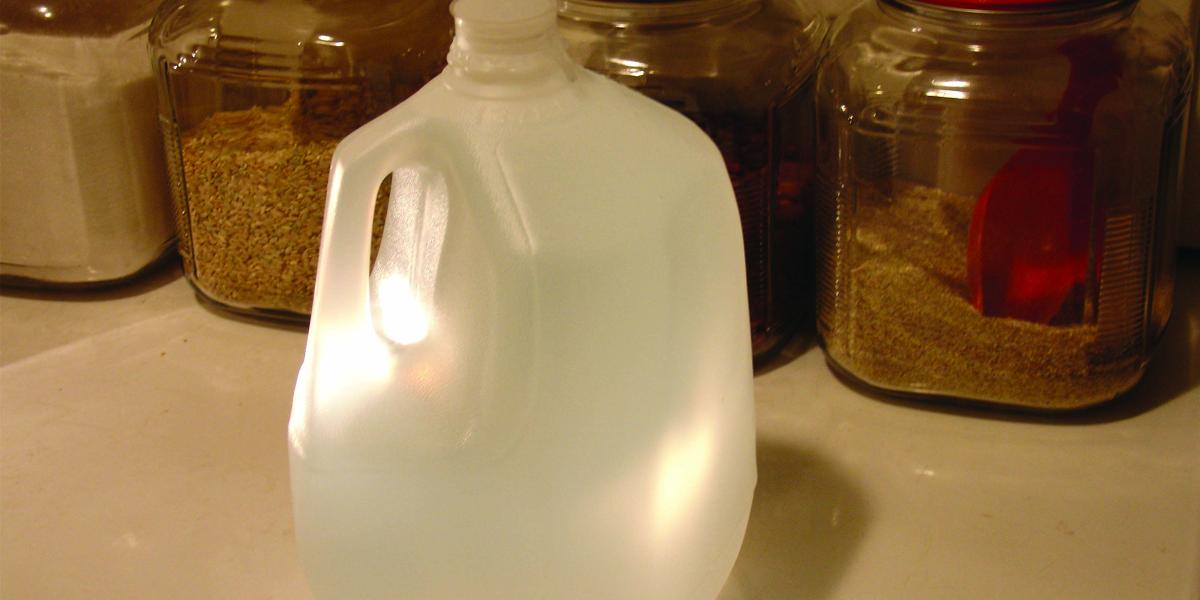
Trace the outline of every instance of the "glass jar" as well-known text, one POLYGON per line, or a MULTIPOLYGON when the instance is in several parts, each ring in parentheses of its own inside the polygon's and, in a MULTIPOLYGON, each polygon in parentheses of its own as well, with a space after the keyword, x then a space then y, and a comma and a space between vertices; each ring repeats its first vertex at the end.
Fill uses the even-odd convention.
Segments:
MULTIPOLYGON (((1192 104, 1186 146, 1183 191, 1183 207, 1180 224, 1181 228, 1181 246, 1200 249, 1200 76, 1193 75, 1192 104)), ((1192 35, 1194 41, 1193 54, 1194 64, 1200 64, 1200 0, 1192 0, 1189 11, 1192 35)))
POLYGON ((732 181, 742 219, 754 361, 759 366, 783 345, 801 322, 812 315, 806 298, 808 263, 805 252, 811 245, 810 196, 815 150, 815 135, 812 85, 826 29, 825 21, 805 5, 791 0, 667 0, 636 2, 612 2, 604 0, 560 0, 559 24, 573 58, 585 67, 609 77, 679 111, 702 127, 720 148, 732 181))
MULTIPOLYGON (((160 83, 160 123, 165 143, 180 237, 180 253, 186 275, 200 297, 226 309, 257 316, 303 320, 310 312, 329 168, 333 149, 344 136, 409 96, 443 68, 453 29, 445 0, 413 0, 379 3, 363 0, 167 0, 159 10, 151 30, 151 52, 160 83)), ((377 211, 386 211, 387 187, 385 183, 377 211)), ((383 224, 376 218, 376 244, 383 224)))
POLYGON ((852 379, 887 392, 1050 410, 1076 409, 1111 399, 1137 383, 1170 313, 1180 162, 1181 127, 1192 68, 1187 36, 1179 19, 1168 11, 1127 0, 1064 3, 1053 0, 871 0, 843 17, 818 81, 821 198, 818 202, 818 330, 831 366, 852 379))
POLYGON ((0 240, 0 278, 4 283, 45 287, 83 286, 113 283, 136 275, 170 251, 174 239, 163 158, 155 120, 155 85, 145 59, 146 31, 157 2, 142 0, 6 0, 0 4, 0 240))

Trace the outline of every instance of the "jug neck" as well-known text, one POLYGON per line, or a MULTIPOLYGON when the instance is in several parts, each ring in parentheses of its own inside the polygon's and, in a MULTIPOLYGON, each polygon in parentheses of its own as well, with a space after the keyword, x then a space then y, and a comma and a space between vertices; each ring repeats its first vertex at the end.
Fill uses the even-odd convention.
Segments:
POLYGON ((473 95, 495 98, 517 97, 546 93, 570 83, 575 75, 575 66, 566 53, 565 44, 557 30, 554 3, 543 0, 486 0, 495 3, 497 9, 509 4, 508 10, 493 10, 473 0, 457 0, 451 8, 455 18, 456 33, 447 58, 448 85, 455 90, 473 95))

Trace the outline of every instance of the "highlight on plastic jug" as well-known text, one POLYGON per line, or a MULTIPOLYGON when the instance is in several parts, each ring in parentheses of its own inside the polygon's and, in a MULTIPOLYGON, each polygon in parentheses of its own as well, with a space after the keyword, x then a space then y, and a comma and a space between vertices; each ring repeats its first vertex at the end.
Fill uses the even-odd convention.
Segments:
POLYGON ((1183 24, 1169 11, 1128 1, 1060 2, 1056 0, 872 0, 846 15, 818 79, 821 195, 817 227, 819 266, 818 329, 832 367, 866 385, 901 394, 946 397, 1043 410, 1079 409, 1114 398, 1138 382, 1170 314, 1179 203, 1181 133, 1192 65, 1183 24))
POLYGON ((334 153, 308 346, 296 388, 289 432, 295 522, 300 553, 312 589, 319 598, 534 598, 692 600, 717 596, 740 548, 756 480, 752 372, 741 234, 736 202, 720 153, 700 129, 673 111, 577 66, 566 57, 550 0, 460 0, 452 6, 457 30, 446 70, 406 101, 347 137, 334 153), (379 183, 390 174, 394 185, 375 267, 369 268, 371 217, 379 183))

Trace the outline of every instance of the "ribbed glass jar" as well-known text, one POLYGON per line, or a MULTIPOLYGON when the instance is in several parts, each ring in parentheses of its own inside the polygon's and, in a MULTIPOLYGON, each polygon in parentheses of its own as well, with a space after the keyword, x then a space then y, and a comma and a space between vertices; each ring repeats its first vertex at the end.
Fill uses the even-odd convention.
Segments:
POLYGON ((145 58, 147 28, 158 2, 144 0, 6 0, 0 4, 0 279, 5 283, 41 287, 71 287, 107 284, 133 277, 169 252, 174 238, 162 151, 155 120, 155 84, 145 58))
MULTIPOLYGON (((443 68, 452 30, 446 0, 409 0, 381 3, 364 0, 167 0, 158 12, 151 31, 151 49, 160 84, 160 120, 166 148, 180 236, 180 252, 187 277, 202 298, 224 308, 263 317, 305 320, 310 312, 330 160, 335 146, 343 137, 416 91, 443 68)), ((381 189, 380 213, 386 210, 386 187, 381 189)))
POLYGON ((843 17, 818 81, 821 195, 817 227, 819 265, 818 330, 831 365, 854 380, 888 392, 1050 410, 1075 409, 1111 399, 1137 383, 1171 311, 1183 117, 1192 68, 1187 35, 1179 19, 1164 9, 1125 0, 1069 3, 1022 0, 871 0, 843 17))
POLYGON ((753 348, 756 365, 770 358, 804 321, 812 317, 808 251, 811 246, 810 196, 815 152, 815 135, 812 84, 826 30, 825 21, 803 3, 789 0, 666 0, 635 2, 612 2, 604 0, 561 0, 560 28, 569 45, 569 53, 581 64, 672 107, 699 124, 717 144, 726 161, 742 218, 753 348))

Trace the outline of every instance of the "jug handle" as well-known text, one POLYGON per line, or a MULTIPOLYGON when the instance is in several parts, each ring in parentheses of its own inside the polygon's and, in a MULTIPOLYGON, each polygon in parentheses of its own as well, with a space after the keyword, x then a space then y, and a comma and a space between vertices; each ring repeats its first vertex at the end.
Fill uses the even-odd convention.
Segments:
POLYGON ((370 326, 369 266, 373 219, 377 192, 385 177, 401 165, 413 163, 431 146, 430 128, 423 123, 412 122, 395 125, 404 118, 395 109, 375 122, 351 133, 336 147, 331 165, 312 310, 312 322, 315 326, 310 329, 310 347, 315 336, 323 332, 352 332, 370 326), (388 132, 380 136, 380 129, 388 132))

